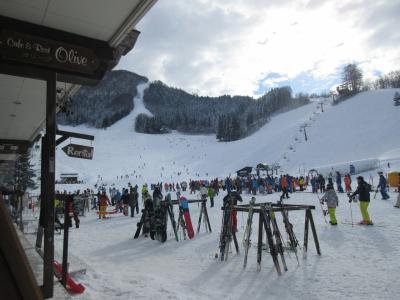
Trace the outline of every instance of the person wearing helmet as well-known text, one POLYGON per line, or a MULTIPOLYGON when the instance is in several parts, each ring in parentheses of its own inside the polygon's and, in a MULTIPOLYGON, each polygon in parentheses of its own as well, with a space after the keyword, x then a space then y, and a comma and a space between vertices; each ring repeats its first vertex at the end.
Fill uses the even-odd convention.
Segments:
POLYGON ((368 212, 368 208, 370 201, 370 189, 368 185, 364 180, 363 176, 358 176, 357 179, 358 186, 356 191, 352 194, 348 194, 350 198, 350 203, 357 194, 359 196, 360 210, 363 218, 364 219, 358 223, 361 225, 373 225, 368 212))
POLYGON ((338 197, 334 189, 332 184, 328 183, 326 192, 325 193, 321 200, 322 201, 327 203, 328 210, 330 218, 330 224, 333 225, 337 225, 337 221, 335 213, 336 209, 338 205, 338 197))

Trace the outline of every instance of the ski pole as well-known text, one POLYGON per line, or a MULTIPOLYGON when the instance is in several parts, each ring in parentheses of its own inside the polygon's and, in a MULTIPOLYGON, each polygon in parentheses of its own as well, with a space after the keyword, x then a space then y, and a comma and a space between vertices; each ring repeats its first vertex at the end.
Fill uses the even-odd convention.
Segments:
POLYGON ((377 188, 374 195, 374 199, 376 199, 376 195, 377 195, 378 190, 377 188))
POLYGON ((352 204, 350 201, 350 209, 351 219, 352 227, 354 227, 353 215, 352 210, 352 204))

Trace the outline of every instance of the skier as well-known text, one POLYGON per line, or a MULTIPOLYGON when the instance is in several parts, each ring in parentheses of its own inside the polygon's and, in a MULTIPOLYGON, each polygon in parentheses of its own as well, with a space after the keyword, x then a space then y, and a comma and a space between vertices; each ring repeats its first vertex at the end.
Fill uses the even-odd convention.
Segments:
POLYGON ((304 191, 304 187, 305 181, 303 176, 301 176, 299 180, 299 183, 300 191, 304 191))
POLYGON ((78 210, 75 208, 74 203, 74 199, 73 195, 67 195, 66 200, 67 201, 68 217, 67 223, 69 227, 72 227, 72 222, 71 218, 73 217, 74 219, 76 228, 79 228, 79 225, 80 221, 78 215, 78 210))
POLYGON ((131 217, 134 217, 134 213, 136 206, 137 208, 137 214, 138 212, 138 199, 137 184, 136 186, 132 188, 131 186, 130 190, 129 199, 129 203, 131 215, 131 217))
MULTIPOLYGON (((227 194, 223 199, 223 203, 225 208, 226 207, 229 205, 233 206, 232 207, 236 206, 238 201, 242 202, 243 200, 236 190, 231 190, 231 191, 227 193, 227 194)), ((232 208, 232 214, 231 212, 232 220, 232 230, 234 230, 234 232, 237 232, 237 210, 234 208, 232 208)))
POLYGON ((380 187, 380 192, 382 196, 382 200, 386 200, 390 198, 386 191, 387 185, 387 181, 383 174, 384 173, 380 171, 378 173, 380 177, 379 179, 379 183, 377 187, 376 192, 380 187))
POLYGON ((325 180, 322 174, 321 173, 318 177, 318 180, 317 180, 319 188, 321 193, 324 193, 325 191, 325 180))
POLYGON ((128 216, 129 204, 130 196, 129 198, 129 193, 128 189, 124 189, 123 194, 121 197, 121 202, 123 206, 123 212, 124 216, 128 216))
POLYGON ((338 197, 333 187, 333 185, 329 184, 328 183, 327 188, 327 189, 324 195, 321 199, 322 202, 326 202, 327 204, 329 214, 330 218, 330 224, 333 225, 337 225, 336 215, 335 214, 336 208, 338 205, 338 197))
POLYGON ((149 194, 147 184, 144 184, 142 187, 141 191, 142 197, 142 202, 144 205, 144 203, 146 199, 149 194))
POLYGON ((348 174, 344 176, 345 189, 346 193, 350 193, 348 192, 352 191, 351 186, 351 178, 349 174, 348 174))
POLYGON ((214 207, 214 198, 216 194, 216 193, 213 187, 210 185, 207 192, 209 197, 210 197, 210 207, 214 207))
POLYGON ((282 199, 286 197, 288 199, 290 198, 288 194, 288 186, 287 175, 285 175, 281 177, 281 185, 282 193, 281 197, 282 199))
POLYGON ((109 198, 107 196, 105 191, 103 191, 101 195, 100 194, 98 198, 99 208, 99 219, 103 219, 106 217, 106 213, 107 205, 111 205, 109 198))
POLYGON ((358 175, 357 180, 358 186, 356 191, 352 194, 348 194, 350 198, 349 202, 351 202, 356 195, 359 195, 360 210, 363 218, 364 219, 358 223, 361 225, 373 225, 368 212, 368 207, 370 202, 370 198, 369 185, 365 182, 363 177, 358 175))
POLYGON ((339 173, 337 170, 336 174, 336 178, 337 188, 339 193, 343 193, 344 192, 342 187, 342 183, 340 171, 339 173))

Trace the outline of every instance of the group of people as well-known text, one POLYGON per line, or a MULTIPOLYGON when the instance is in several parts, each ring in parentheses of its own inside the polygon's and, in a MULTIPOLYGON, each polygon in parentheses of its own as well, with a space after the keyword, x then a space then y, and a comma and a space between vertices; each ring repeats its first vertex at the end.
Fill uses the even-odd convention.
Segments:
MULTIPOLYGON (((351 186, 346 186, 346 191, 349 198, 349 202, 359 202, 360 212, 361 210, 362 219, 358 224, 365 225, 373 225, 369 214, 368 209, 370 203, 370 199, 371 185, 366 182, 362 176, 357 176, 357 189, 351 194, 351 186)), ((335 212, 337 207, 339 204, 337 195, 334 189, 333 182, 330 181, 326 187, 326 191, 324 195, 321 199, 322 203, 326 203, 328 208, 328 212, 330 217, 330 224, 337 225, 337 221, 335 212)), ((379 183, 376 189, 375 195, 379 189, 382 196, 382 200, 388 200, 390 197, 387 192, 387 181, 385 177, 382 172, 378 172, 379 178, 379 183)), ((400 208, 400 185, 398 189, 399 194, 395 207, 400 208)), ((339 182, 337 182, 338 192, 342 192, 339 182)), ((350 175, 347 176, 350 178, 350 175)))
MULTIPOLYGON (((361 175, 357 177, 357 188, 353 193, 351 174, 346 174, 343 179, 344 190, 342 184, 342 175, 337 171, 335 175, 329 174, 326 179, 322 174, 315 176, 291 176, 287 174, 278 176, 268 175, 264 177, 258 176, 238 177, 234 178, 228 177, 224 180, 216 178, 212 180, 193 180, 178 182, 160 182, 150 185, 150 191, 147 184, 142 185, 140 193, 137 185, 133 186, 129 183, 127 188, 120 190, 114 187, 109 189, 109 198, 106 192, 106 188, 102 186, 96 196, 92 197, 94 191, 86 190, 82 193, 77 191, 71 201, 71 215, 75 220, 76 227, 79 227, 79 214, 83 215, 82 211, 89 210, 89 203, 93 204, 92 209, 98 208, 99 220, 106 217, 108 206, 115 206, 114 212, 121 212, 126 216, 135 217, 135 211, 139 215, 139 198, 141 194, 141 203, 144 208, 156 207, 163 198, 162 192, 170 193, 174 192, 178 197, 189 189, 190 194, 198 194, 203 199, 210 199, 210 207, 214 207, 214 199, 221 190, 228 193, 224 198, 226 202, 228 195, 235 195, 235 202, 241 198, 240 194, 245 191, 254 195, 277 192, 282 193, 280 198, 290 198, 289 194, 298 191, 305 191, 310 184, 313 193, 323 192, 324 194, 320 201, 327 203, 328 210, 331 225, 337 225, 336 210, 339 203, 337 193, 347 193, 351 202, 358 200, 363 220, 359 223, 367 225, 372 224, 368 211, 370 199, 370 186, 361 175), (336 191, 334 187, 334 180, 336 184, 336 191)), ((387 190, 387 182, 382 172, 379 172, 379 183, 376 191, 380 190, 383 200, 390 199, 387 190)), ((399 200, 395 206, 400 208, 400 195, 399 200)))

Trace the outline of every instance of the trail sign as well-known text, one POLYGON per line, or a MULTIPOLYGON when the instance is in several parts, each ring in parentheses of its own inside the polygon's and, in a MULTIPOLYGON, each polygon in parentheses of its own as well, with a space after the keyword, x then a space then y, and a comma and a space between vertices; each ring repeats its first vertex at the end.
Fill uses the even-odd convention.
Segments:
POLYGON ((76 158, 89 159, 91 160, 93 157, 93 152, 94 148, 93 147, 80 145, 74 144, 69 144, 62 148, 62 149, 66 154, 67 156, 76 158))

